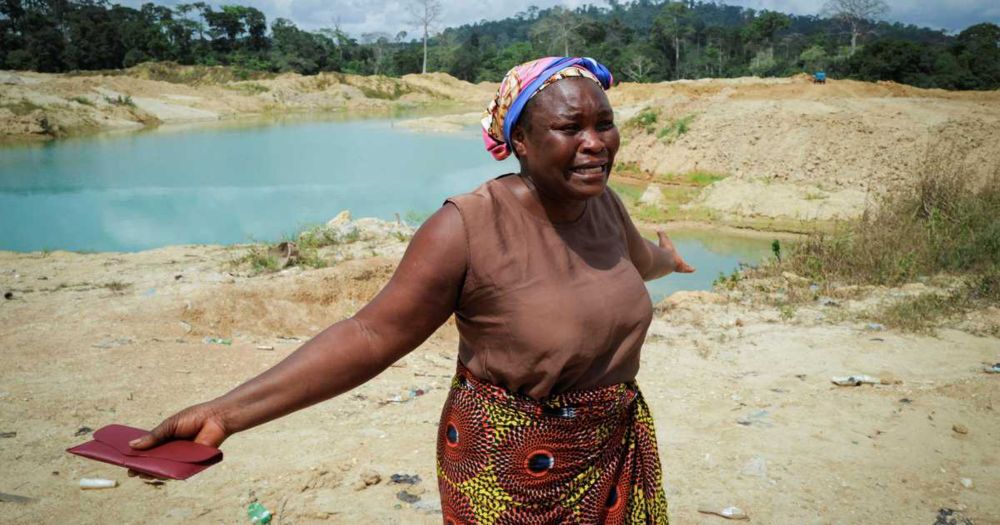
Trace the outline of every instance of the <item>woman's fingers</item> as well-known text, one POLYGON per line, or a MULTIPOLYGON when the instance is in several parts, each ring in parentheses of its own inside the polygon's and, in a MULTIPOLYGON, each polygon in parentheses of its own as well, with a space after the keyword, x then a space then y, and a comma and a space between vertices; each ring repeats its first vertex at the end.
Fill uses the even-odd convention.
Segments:
POLYGON ((695 268, 691 266, 681 257, 672 241, 666 233, 662 230, 656 230, 660 247, 666 250, 672 251, 674 255, 674 271, 680 273, 691 273, 695 272, 695 268))
POLYGON ((140 450, 148 449, 174 436, 176 425, 176 416, 172 416, 162 422, 149 433, 141 437, 129 442, 129 444, 132 448, 140 450))
POLYGON ((695 272, 695 268, 691 266, 685 261, 678 256, 676 260, 675 272, 682 273, 691 273, 695 272))

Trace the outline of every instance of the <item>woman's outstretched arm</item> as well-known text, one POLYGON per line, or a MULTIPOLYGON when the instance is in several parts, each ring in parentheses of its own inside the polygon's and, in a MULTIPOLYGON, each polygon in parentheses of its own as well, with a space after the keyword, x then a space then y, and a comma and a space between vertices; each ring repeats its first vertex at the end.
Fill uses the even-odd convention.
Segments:
POLYGON ((453 205, 445 205, 422 225, 414 236, 392 278, 374 299, 351 318, 335 323, 311 339, 276 365, 217 399, 190 407, 166 419, 148 435, 133 443, 134 448, 148 448, 171 438, 187 438, 211 446, 217 446, 230 435, 331 398, 362 384, 417 347, 445 322, 455 309, 466 269, 466 240, 460 212, 453 205))
POLYGON ((686 273, 691 273, 695 271, 680 255, 670 238, 661 230, 657 230, 658 243, 654 244, 642 237, 620 199, 614 191, 608 188, 617 204, 623 219, 630 253, 630 258, 640 274, 645 281, 653 280, 673 272, 686 273))

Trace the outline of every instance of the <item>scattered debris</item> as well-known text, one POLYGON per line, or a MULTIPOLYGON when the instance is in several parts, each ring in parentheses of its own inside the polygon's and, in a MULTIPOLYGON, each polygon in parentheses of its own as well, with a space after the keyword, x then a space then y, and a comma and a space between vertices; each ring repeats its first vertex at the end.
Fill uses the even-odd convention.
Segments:
POLYGON ((16 437, 17 433, 16 431, 12 431, 10 432, 0 432, 0 438, 11 438, 16 437))
POLYGON ((247 514, 252 524, 266 525, 272 521, 272 513, 260 503, 254 500, 247 508, 247 514))
POLYGON ((992 365, 988 365, 984 367, 984 371, 987 373, 996 374, 1000 374, 1000 363, 997 363, 992 365))
POLYGON ((232 345, 232 339, 228 338, 210 337, 206 336, 203 340, 203 344, 216 344, 228 346, 232 345))
POLYGON ((97 478, 81 478, 79 482, 79 487, 83 490, 97 490, 114 488, 118 486, 117 480, 113 480, 97 478))
POLYGON ((863 384, 880 384, 880 379, 865 375, 853 375, 851 376, 834 376, 831 380, 835 385, 842 386, 859 386, 863 384))
POLYGON ((721 507, 705 506, 699 506, 698 511, 699 513, 715 515, 732 520, 748 520, 749 516, 743 510, 738 507, 732 506, 721 507))
POLYGON ((257 350, 268 351, 272 351, 275 349, 274 346, 264 345, 257 345, 256 348, 257 350))
POLYGON ((953 425, 952 429, 955 433, 963 435, 965 435, 969 433, 969 428, 964 425, 960 423, 957 423, 953 425))
POLYGON ((973 525, 973 522, 954 509, 944 508, 939 509, 935 522, 931 525, 973 525))
POLYGON ((418 474, 412 474, 414 475, 397 473, 391 475, 390 482, 394 484, 402 484, 413 485, 421 482, 422 480, 418 474))
POLYGON ((905 404, 911 404, 912 402, 912 400, 908 398, 901 398, 899 401, 900 403, 905 404))
POLYGON ((769 414, 767 410, 758 410, 748 415, 740 418, 735 421, 739 424, 745 426, 752 426, 754 425, 764 427, 771 427, 774 425, 767 420, 769 414))
POLYGON ((412 494, 406 490, 402 490, 397 493, 396 496, 399 500, 409 504, 413 504, 421 500, 419 495, 412 494))
POLYGON ((73 436, 77 437, 84 436, 94 431, 93 430, 93 429, 87 426, 83 426, 79 428, 78 428, 73 436))
POLYGON ((0 492, 0 502, 9 503, 13 503, 24 504, 34 502, 35 498, 0 492))
POLYGON ((425 388, 411 388, 405 396, 401 395, 395 395, 385 400, 379 402, 380 405, 385 405, 395 403, 405 403, 411 401, 416 398, 424 395, 431 390, 430 386, 425 388))

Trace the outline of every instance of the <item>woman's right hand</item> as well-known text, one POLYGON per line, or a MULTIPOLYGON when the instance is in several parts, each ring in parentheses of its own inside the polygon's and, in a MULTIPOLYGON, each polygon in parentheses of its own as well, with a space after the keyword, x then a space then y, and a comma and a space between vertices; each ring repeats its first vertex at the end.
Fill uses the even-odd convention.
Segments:
POLYGON ((227 429, 220 410, 215 401, 211 401, 189 407, 167 418, 146 435, 132 441, 128 444, 134 449, 143 450, 148 449, 174 439, 181 439, 192 440, 197 443, 216 448, 233 432, 227 429))

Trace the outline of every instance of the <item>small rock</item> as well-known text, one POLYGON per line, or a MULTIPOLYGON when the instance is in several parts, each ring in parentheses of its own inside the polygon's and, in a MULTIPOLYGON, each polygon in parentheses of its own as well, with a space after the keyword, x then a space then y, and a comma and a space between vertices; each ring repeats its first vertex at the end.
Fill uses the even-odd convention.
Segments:
POLYGON ((17 433, 16 431, 12 431, 10 432, 0 432, 0 438, 11 438, 16 437, 17 433))
POLYGON ((397 493, 396 496, 399 500, 409 504, 413 504, 420 501, 420 496, 415 494, 410 493, 408 490, 402 490, 397 493))
POLYGON ((75 436, 77 437, 84 436, 94 431, 93 430, 93 429, 87 426, 83 426, 79 428, 78 428, 74 435, 75 436))
POLYGON ((367 487, 368 486, 375 485, 381 482, 381 478, 380 474, 376 471, 372 470, 367 470, 362 472, 360 477, 367 487))
POLYGON ((966 426, 960 423, 957 423, 953 425, 952 429, 955 433, 959 434, 964 435, 968 434, 969 430, 966 426))
POLYGON ((972 480, 969 478, 960 478, 960 482, 964 488, 969 489, 973 488, 974 485, 972 480))
POLYGON ((334 218, 327 222, 327 227, 335 227, 340 226, 347 223, 351 221, 351 214, 349 210, 343 210, 337 214, 334 218))
POLYGON ((865 328, 868 330, 873 331, 881 331, 885 329, 884 325, 880 323, 876 323, 872 322, 873 323, 868 323, 865 328))
POLYGON ((901 384, 904 382, 891 373, 883 372, 880 376, 879 383, 882 385, 896 385, 901 384))
POLYGON ((791 284, 795 284, 804 285, 809 284, 810 281, 806 278, 797 275, 791 272, 786 271, 782 273, 782 277, 791 284))
POLYGON ((12 300, 14 296, 13 293, 14 292, 8 291, 4 293, 4 298, 8 300, 12 300))
POLYGON ((658 206, 663 204, 664 198, 662 191, 658 185, 654 184, 649 184, 639 200, 639 204, 650 206, 658 206))

